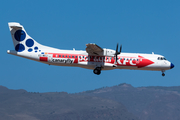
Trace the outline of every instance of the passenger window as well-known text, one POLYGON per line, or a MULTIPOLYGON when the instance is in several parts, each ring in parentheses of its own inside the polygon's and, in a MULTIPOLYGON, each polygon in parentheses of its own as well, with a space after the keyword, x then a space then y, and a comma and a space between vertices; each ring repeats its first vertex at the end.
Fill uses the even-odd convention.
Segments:
POLYGON ((67 59, 67 54, 66 57, 67 59))
POLYGON ((61 57, 61 55, 58 56, 61 57))
POLYGON ((76 57, 77 59, 77 56, 76 57))
POLYGON ((61 56, 64 57, 64 55, 61 56))
POLYGON ((71 57, 74 58, 74 56, 71 57))
POLYGON ((71 58, 70 54, 69 57, 70 58, 71 58))

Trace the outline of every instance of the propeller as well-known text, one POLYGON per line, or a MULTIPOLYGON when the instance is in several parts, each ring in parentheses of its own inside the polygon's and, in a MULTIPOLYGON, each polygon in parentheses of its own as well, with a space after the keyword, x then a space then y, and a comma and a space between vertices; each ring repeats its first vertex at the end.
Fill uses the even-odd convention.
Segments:
POLYGON ((116 61, 115 61, 117 64, 117 58, 118 60, 117 55, 119 55, 120 54, 122 49, 122 45, 121 44, 120 49, 118 53, 118 44, 117 42, 116 53, 115 52, 116 61))

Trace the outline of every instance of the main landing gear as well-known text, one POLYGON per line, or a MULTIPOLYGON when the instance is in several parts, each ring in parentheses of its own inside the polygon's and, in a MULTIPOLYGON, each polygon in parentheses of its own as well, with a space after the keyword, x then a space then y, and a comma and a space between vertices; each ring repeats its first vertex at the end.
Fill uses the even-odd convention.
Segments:
POLYGON ((98 74, 101 74, 101 67, 97 67, 93 70, 94 74, 100 75, 98 74))

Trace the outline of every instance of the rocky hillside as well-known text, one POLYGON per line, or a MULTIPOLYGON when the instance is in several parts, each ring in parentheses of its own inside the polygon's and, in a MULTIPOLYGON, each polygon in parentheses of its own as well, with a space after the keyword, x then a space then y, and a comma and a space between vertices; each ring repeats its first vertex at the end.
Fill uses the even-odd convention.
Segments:
POLYGON ((121 85, 110 87, 102 88, 90 91, 83 92, 78 94, 80 94, 86 96, 95 96, 106 99, 112 100, 123 104, 127 108, 129 112, 133 113, 136 116, 141 120, 180 120, 180 87, 177 86, 173 87, 140 87, 136 88, 132 86, 129 84, 119 84, 121 85))
POLYGON ((45 93, 30 93, 24 90, 12 90, 5 88, 7 87, 0 86, 0 119, 3 120, 112 120, 110 119, 117 120, 138 120, 136 116, 135 116, 131 113, 127 111, 126 107, 120 103, 112 100, 101 98, 94 96, 84 96, 76 94, 69 94, 65 92, 45 93))
POLYGON ((128 84, 121 84, 116 86, 110 87, 105 87, 94 90, 73 94, 69 94, 65 92, 38 93, 31 93, 24 90, 11 90, 5 87, 0 86, 0 119, 5 120, 180 120, 180 87, 176 86, 177 87, 140 87, 136 88, 128 84))

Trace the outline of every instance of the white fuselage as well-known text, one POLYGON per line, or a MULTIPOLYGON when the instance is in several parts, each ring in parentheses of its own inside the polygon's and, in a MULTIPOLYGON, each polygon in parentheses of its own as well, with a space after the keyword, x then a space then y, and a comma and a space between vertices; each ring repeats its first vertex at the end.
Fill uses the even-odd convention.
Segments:
POLYGON ((171 63, 168 61, 164 59, 157 59, 160 58, 164 58, 163 56, 155 54, 150 54, 130 53, 121 53, 118 57, 117 63, 115 63, 115 57, 107 56, 95 56, 87 55, 89 54, 85 51, 68 50, 64 50, 54 49, 57 51, 52 51, 51 49, 48 53, 48 50, 44 52, 31 53, 27 52, 21 52, 19 53, 15 51, 8 51, 8 53, 26 58, 44 63, 51 65, 62 66, 72 66, 85 68, 89 69, 93 69, 99 66, 102 67, 102 70, 121 69, 125 69, 144 70, 148 70, 163 71, 167 70, 171 68, 171 63))
POLYGON ((18 23, 14 22, 9 22, 11 23, 8 23, 11 34, 12 37, 15 50, 8 50, 7 53, 22 57, 40 62, 51 65, 62 66, 69 66, 80 67, 88 69, 94 69, 94 73, 98 75, 101 73, 101 70, 123 69, 145 70, 150 70, 161 71, 163 72, 174 67, 174 65, 165 59, 163 56, 155 54, 150 54, 128 53, 121 53, 121 48, 123 47, 120 47, 120 52, 117 51, 118 47, 118 43, 116 51, 109 49, 103 49, 97 45, 93 43, 86 44, 86 51, 70 50, 63 50, 50 47, 42 45, 37 42, 31 37, 28 35, 23 26, 18 23))

